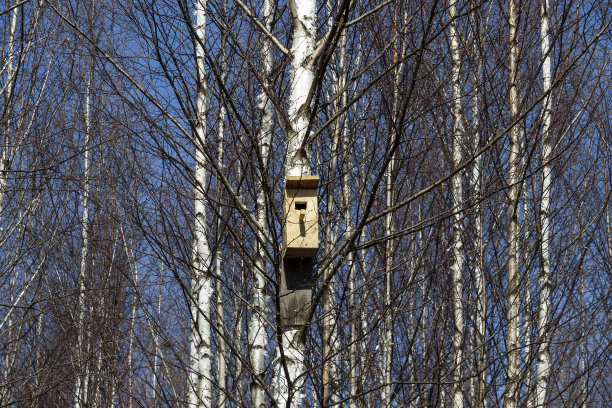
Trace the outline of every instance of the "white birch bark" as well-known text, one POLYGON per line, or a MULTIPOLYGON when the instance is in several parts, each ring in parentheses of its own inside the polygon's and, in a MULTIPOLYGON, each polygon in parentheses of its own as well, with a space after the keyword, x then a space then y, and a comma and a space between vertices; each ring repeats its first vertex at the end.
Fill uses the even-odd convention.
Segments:
MULTIPOLYGON (((331 380, 336 378, 339 356, 337 352, 338 348, 338 337, 334 328, 336 324, 336 311, 334 307, 336 300, 336 282, 335 277, 329 277, 329 269, 325 269, 323 276, 324 281, 329 281, 328 288, 323 297, 323 404, 328 405, 336 395, 331 387, 331 380)), ((331 221, 335 207, 334 184, 336 180, 340 140, 344 136, 343 114, 337 120, 333 132, 331 151, 332 155, 330 164, 328 181, 327 210, 328 217, 325 230, 325 251, 329 254, 336 244, 336 235, 331 221)), ((332 87, 335 101, 332 105, 335 114, 346 104, 346 95, 345 91, 338 99, 338 93, 342 91, 346 83, 345 72, 346 34, 344 29, 339 40, 338 70, 337 74, 332 72, 333 83, 332 87)), ((332 29, 333 18, 331 12, 333 5, 328 1, 326 5, 328 12, 328 30, 332 29)))
MULTIPOLYGON (((485 396, 486 378, 486 360, 485 347, 486 325, 486 285, 482 271, 483 257, 483 239, 481 194, 482 172, 482 154, 474 159, 470 181, 475 202, 474 209, 474 228, 477 244, 476 259, 474 263, 474 272, 477 295, 476 332, 476 340, 475 344, 477 359, 476 367, 478 372, 477 403, 484 408, 488 407, 485 396)), ((473 58, 477 60, 474 76, 474 88, 472 102, 472 116, 473 136, 471 149, 473 154, 478 150, 480 142, 480 123, 479 119, 480 111, 479 87, 481 82, 482 60, 477 48, 477 31, 473 37, 473 58)), ((476 27, 476 12, 472 12, 471 17, 474 27, 476 27)))
MULTIPOLYGON (((519 125, 511 127, 510 136, 509 150, 508 201, 508 249, 507 328, 506 350, 507 356, 507 368, 505 388, 504 408, 516 408, 518 396, 519 362, 518 324, 519 320, 519 283, 518 256, 518 233, 519 173, 519 125)), ((514 0, 509 0, 508 14, 509 26, 509 94, 510 120, 514 121, 518 114, 518 91, 517 87, 518 69, 518 42, 517 38, 518 24, 518 13, 514 0)))
POLYGON ((585 290, 584 273, 581 269, 581 281, 580 285, 581 305, 580 332, 579 355, 579 375, 583 377, 580 380, 580 400, 581 398, 580 408, 587 408, 589 399, 588 384, 589 377, 586 372, 587 368, 587 356, 588 348, 586 343, 588 340, 586 333, 586 315, 587 311, 585 309, 585 290))
MULTIPOLYGON (((104 339, 100 338, 94 348, 97 354, 97 359, 95 369, 93 372, 93 376, 96 380, 94 384, 89 406, 96 408, 101 406, 104 399, 103 391, 106 387, 104 383, 103 364, 104 347, 102 347, 104 339)), ((128 403, 133 405, 131 400, 133 380, 133 348, 135 313, 135 302, 132 306, 130 322, 128 353, 128 403)), ((106 288, 101 288, 99 299, 95 307, 97 311, 100 311, 100 321, 105 322, 109 315, 106 301, 108 300, 104 293, 106 288)), ((112 271, 115 264, 116 252, 115 237, 110 238, 113 243, 110 263, 104 279, 106 282, 110 282, 112 271)), ((127 256, 129 256, 127 244, 122 226, 120 226, 120 230, 124 248, 127 256)), ((135 289, 137 286, 132 281, 132 285, 135 289)), ((136 301, 134 296, 134 302, 136 301)))
MULTIPOLYGON (((255 380, 251 382, 251 399, 253 408, 264 408, 266 404, 264 385, 264 377, 267 336, 266 316, 268 300, 265 291, 266 280, 265 243, 265 238, 258 229, 255 244, 256 251, 253 269, 253 304, 254 308, 249 325, 249 341, 252 345, 251 360, 255 380)), ((267 219, 266 200, 264 188, 264 178, 266 177, 270 146, 274 122, 274 107, 268 95, 270 91, 270 79, 273 61, 272 44, 268 37, 262 37, 260 44, 260 56, 262 64, 262 90, 258 96, 258 108, 261 114, 261 124, 257 138, 261 167, 257 167, 256 184, 256 218, 262 231, 267 227, 267 219)), ((262 8, 263 23, 267 31, 271 33, 275 8, 275 0, 265 0, 262 8)))
MULTIPOLYGON (((157 407, 157 403, 158 393, 157 389, 158 385, 161 387, 161 383, 159 379, 159 361, 161 353, 159 342, 159 335, 158 328, 155 328, 155 330, 152 330, 152 334, 154 343, 154 353, 153 368, 151 384, 152 384, 151 389, 152 394, 151 398, 153 407, 157 407)), ((163 275, 164 271, 162 266, 161 274, 161 278, 157 302, 157 316, 158 322, 161 318, 161 305, 163 282, 163 275)))
MULTIPOLYGON (((220 247, 221 237, 220 232, 222 228, 221 213, 221 206, 217 207, 217 250, 215 256, 216 298, 217 345, 218 343, 217 356, 217 379, 219 392, 217 402, 218 408, 224 408, 227 400, 226 348, 225 337, 226 334, 223 296, 222 273, 221 265, 222 261, 222 252, 220 247)), ((217 168, 222 171, 223 167, 224 133, 225 130, 224 123, 226 115, 226 107, 225 102, 221 100, 219 119, 217 151, 217 168)), ((222 40, 221 49, 221 82, 225 85, 227 66, 227 59, 225 51, 226 41, 225 35, 222 40)), ((226 11, 227 5, 225 1, 223 3, 223 10, 226 11)))
MULTIPOLYGON (((350 306, 352 313, 350 317, 350 326, 349 367, 350 378, 349 382, 350 395, 349 408, 356 408, 359 383, 359 333, 359 323, 363 317, 361 312, 358 308, 358 302, 359 296, 357 292, 358 283, 357 278, 357 269, 355 266, 355 251, 350 251, 347 255, 347 273, 349 277, 350 306)), ((350 204, 351 196, 351 180, 350 170, 354 167, 351 160, 350 147, 352 142, 350 135, 344 128, 343 137, 344 161, 343 183, 345 231, 345 237, 349 237, 354 228, 351 219, 351 208, 350 204)), ((353 65, 357 67, 361 66, 361 58, 363 50, 360 48, 354 61, 353 65)), ((342 96, 342 106, 346 106, 348 97, 346 91, 342 96)), ((342 38, 342 47, 346 52, 346 33, 342 38)), ((358 113, 357 103, 353 107, 353 112, 357 117, 358 113)), ((344 68, 342 72, 346 82, 346 71, 344 68)), ((351 90, 354 91, 355 82, 351 90)), ((364 145, 367 138, 363 138, 364 145)), ((359 259, 363 259, 362 255, 359 259)), ((359 37, 361 40, 361 33, 359 37)))
MULTIPOLYGON (((130 321, 130 327, 129 336, 130 336, 128 348, 128 389, 128 407, 132 408, 134 400, 133 392, 134 374, 133 359, 134 353, 134 339, 136 335, 134 329, 136 317, 136 292, 133 296, 130 321)), ((132 270, 132 282, 135 293, 138 289, 138 270, 136 266, 132 270)), ((126 241, 122 231, 125 248, 127 253, 128 250, 126 241)), ((133 260, 133 253, 132 258, 133 260)))
POLYGON ((205 53, 204 46, 206 38, 206 0, 196 0, 195 5, 196 64, 197 74, 196 117, 196 129, 193 142, 195 149, 195 167, 194 208, 195 212, 194 229, 192 296, 191 305, 193 324, 190 338, 191 378, 188 398, 190 406, 195 406, 199 408, 209 408, 212 403, 211 344, 210 323, 211 312, 210 303, 213 293, 212 283, 209 275, 211 266, 210 261, 211 256, 207 236, 206 197, 206 189, 207 177, 205 147, 206 136, 207 82, 205 66, 205 53))
POLYGON ((287 371, 289 378, 286 377, 284 367, 280 366, 280 372, 277 378, 277 387, 279 390, 279 406, 296 407, 301 407, 304 397, 303 387, 304 361, 303 363, 305 348, 304 340, 300 336, 300 329, 296 327, 284 327, 282 335, 283 349, 287 371), (290 387, 289 380, 292 386, 290 387))
MULTIPOLYGON (((34 389, 38 393, 40 385, 41 375, 42 370, 41 357, 41 349, 43 338, 42 332, 43 318, 43 314, 44 313, 40 312, 37 317, 36 330, 36 338, 35 361, 35 370, 34 389)), ((32 401, 32 407, 40 406, 40 397, 36 396, 32 401)))
MULTIPOLYGON (((385 303, 383 329, 383 386, 381 390, 382 405, 388 408, 391 404, 392 397, 391 393, 392 387, 391 373, 393 354, 393 335, 394 313, 392 306, 391 297, 394 239, 387 239, 385 249, 385 303)), ((402 61, 395 70, 393 79, 394 89, 392 120, 396 123, 398 119, 400 77, 403 70, 404 62, 402 61)), ((389 207, 393 205, 393 172, 395 168, 395 156, 392 156, 386 172, 385 189, 386 206, 389 207)), ((397 61, 405 55, 406 42, 399 41, 395 46, 394 57, 394 61, 397 61)), ((391 212, 385 218, 385 233, 388 238, 393 234, 393 217, 391 212)), ((397 136, 393 128, 391 135, 391 145, 393 145, 397 136)), ((406 10, 403 16, 403 26, 407 24, 408 15, 406 10)), ((393 18, 397 23, 397 15, 393 18)), ((407 354, 411 355, 410 350, 407 354)), ((414 375, 410 372, 409 376, 414 375)))
MULTIPOLYGON (((428 318, 427 320, 429 304, 426 286, 427 276, 426 267, 421 266, 422 271, 419 276, 420 282, 420 292, 423 309, 421 312, 420 325, 420 334, 421 350, 427 350, 427 344, 426 335, 428 318)), ((423 230, 421 227, 417 233, 417 241, 420 247, 424 245, 423 237, 423 230)), ((423 219, 422 208, 422 204, 418 203, 418 223, 421 224, 423 219)), ((421 391, 416 400, 417 406, 423 406, 423 391, 421 391)), ((423 357, 420 361, 424 361, 423 357)))
MULTIPOLYGON (((383 373, 381 393, 382 406, 386 408, 390 406, 391 402, 391 392, 392 388, 391 381, 391 372, 393 349, 393 344, 392 340, 393 332, 393 314, 391 302, 392 275, 393 255, 393 239, 387 239, 385 250, 385 264, 384 311, 382 357, 383 373)), ((386 174, 386 186, 385 190, 387 208, 391 207, 393 203, 393 183, 392 176, 394 165, 394 158, 391 158, 386 174)), ((392 214, 390 213, 385 216, 385 236, 390 237, 393 231, 392 222, 392 214)))
MULTIPOLYGON (((335 372, 334 357, 337 346, 337 337, 334 332, 334 328, 336 320, 333 306, 335 303, 335 281, 334 277, 329 278, 329 269, 325 269, 323 276, 324 281, 329 281, 328 287, 323 297, 323 370, 322 374, 323 390, 323 406, 329 403, 332 393, 330 380, 335 377, 335 372)), ((328 217, 325 230, 326 248, 327 253, 331 252, 331 248, 335 246, 335 239, 331 221, 332 213, 335 206, 333 192, 333 186, 328 186, 327 211, 328 217)), ((337 167, 337 158, 339 135, 339 128, 334 134, 332 141, 332 156, 329 174, 330 183, 334 183, 337 167)))
MULTIPOLYGON (((453 218, 452 246, 453 260, 450 268, 452 276, 454 329, 453 330, 453 371, 452 402, 454 408, 463 408, 463 394, 461 381, 463 357, 463 347, 465 332, 463 302, 463 273, 464 259, 462 233, 463 229, 463 211, 460 210, 463 198, 462 173, 460 172, 452 177, 452 200, 454 213, 453 218)), ((459 167, 462 159, 462 142, 464 138, 463 117, 461 101, 460 71, 461 67, 461 59, 456 19, 457 15, 457 0, 451 0, 449 9, 452 68, 452 92, 453 104, 452 108, 453 122, 453 143, 452 150, 453 168, 459 167)))
MULTIPOLYGON (((350 320, 349 370, 349 408, 357 408, 356 398, 358 391, 358 381, 357 364, 358 360, 357 349, 357 340, 358 336, 357 329, 357 320, 359 316, 357 309, 356 279, 354 265, 354 252, 350 251, 347 255, 346 263, 349 282, 349 287, 350 305, 349 310, 351 311, 350 320)), ((343 139, 343 145, 345 152, 343 182, 343 198, 345 229, 345 237, 349 237, 353 232, 350 203, 351 195, 349 170, 351 166, 349 151, 349 145, 350 141, 347 132, 344 132, 343 139)))
MULTIPOLYGON (((226 352, 227 349, 224 336, 226 335, 224 319, 224 308, 222 294, 222 287, 221 280, 217 279, 216 289, 217 293, 217 302, 216 306, 217 318, 217 322, 219 333, 217 337, 218 348, 217 353, 217 374, 219 394, 217 400, 217 406, 222 408, 226 406, 227 400, 227 375, 226 352)), ((221 270, 221 251, 217 251, 216 260, 216 276, 219 277, 221 270)))
POLYGON ((288 110, 289 124, 289 131, 287 145, 286 176, 310 175, 310 146, 304 143, 306 139, 311 110, 310 106, 306 105, 308 95, 314 79, 314 73, 313 58, 315 50, 316 20, 316 0, 290 0, 289 5, 293 24, 292 41, 292 46, 290 51, 291 65, 290 93, 288 110))
MULTIPOLYGON (((550 203, 552 179, 550 162, 552 155, 552 147, 550 133, 552 103, 550 94, 545 97, 543 102, 542 121, 542 194, 540 206, 540 214, 542 226, 542 235, 540 243, 541 267, 538 281, 540 290, 538 302, 537 327, 538 337, 538 348, 536 370, 536 407, 545 406, 546 394, 550 370, 550 362, 548 326, 550 303, 550 270, 551 266, 549 248, 551 231, 550 214, 550 203)), ((549 0, 541 0, 541 43, 543 92, 550 92, 552 80, 550 48, 549 15, 549 0)))
POLYGON ((77 343, 76 347, 78 371, 75 383, 75 395, 74 404, 75 408, 79 408, 86 402, 87 396, 87 384, 89 375, 86 368, 84 375, 79 373, 83 366, 86 366, 83 352, 85 331, 83 326, 85 318, 85 295, 86 287, 85 282, 87 266, 87 260, 89 248, 89 191, 90 187, 89 182, 91 170, 90 165, 90 158, 89 145, 91 133, 91 121, 90 117, 91 91, 92 71, 87 74, 85 94, 85 130, 84 153, 84 177, 81 198, 82 221, 81 230, 82 242, 79 275, 79 285, 77 311, 78 315, 77 320, 77 343))
MULTIPOLYGON (((19 8, 16 8, 10 12, 10 21, 8 37, 8 44, 6 68, 7 75, 7 79, 5 87, 6 96, 5 101, 8 101, 7 110, 7 119, 6 124, 3 130, 1 151, 0 156, 0 215, 3 214, 3 209, 4 197, 7 186, 7 180, 6 173, 9 169, 10 148, 11 144, 10 136, 11 132, 11 123, 10 119, 11 115, 10 109, 13 89, 13 82, 15 78, 16 72, 13 62, 15 56, 15 52, 14 48, 18 14, 19 8)), ((0 222, 0 232, 2 232, 2 225, 0 222)))

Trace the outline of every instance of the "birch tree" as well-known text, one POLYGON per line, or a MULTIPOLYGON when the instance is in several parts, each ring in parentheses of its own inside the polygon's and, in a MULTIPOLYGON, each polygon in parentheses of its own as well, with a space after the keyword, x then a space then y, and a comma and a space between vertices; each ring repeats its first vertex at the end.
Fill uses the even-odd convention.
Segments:
MULTIPOLYGON (((337 313, 335 309, 336 301, 336 278, 329 276, 329 269, 324 269, 323 274, 323 281, 330 281, 324 294, 322 302, 323 310, 323 346, 322 361, 323 405, 334 403, 337 396, 332 385, 333 379, 337 378, 337 370, 339 363, 337 324, 337 313)), ((336 232, 333 225, 333 218, 335 214, 335 190, 338 171, 338 164, 342 140, 346 131, 342 115, 337 121, 332 131, 331 158, 328 173, 328 181, 326 207, 327 221, 325 228, 325 246, 327 254, 331 253, 336 245, 336 232)), ((337 72, 332 71, 331 75, 333 83, 332 90, 332 115, 343 109, 347 99, 344 90, 346 83, 345 65, 346 49, 346 31, 344 28, 340 35, 339 46, 337 52, 337 72)), ((327 30, 332 30, 334 21, 333 10, 333 5, 329 0, 326 4, 327 14, 327 30)))
MULTIPOLYGON (((8 39, 7 40, 8 44, 6 58, 2 68, 6 71, 6 80, 0 95, 4 96, 5 104, 4 112, 2 116, 7 118, 2 125, 2 148, 0 160, 0 213, 2 213, 5 192, 7 187, 7 179, 6 177, 10 162, 12 141, 10 136, 11 132, 11 108, 13 104, 13 100, 14 83, 16 74, 15 59, 16 59, 15 40, 19 8, 15 8, 14 10, 10 10, 7 16, 9 21, 8 39)), ((0 232, 2 231, 0 223, 0 232)))
MULTIPOLYGON (((463 269, 464 261, 462 232, 464 223, 463 214, 461 210, 463 198, 462 173, 460 172, 453 176, 452 182, 453 224, 452 246, 453 250, 451 270, 452 276, 454 325, 453 334, 453 384, 452 399, 454 408, 463 408, 463 401, 462 381, 463 347, 465 334, 463 302, 463 269)), ((460 83, 461 61, 457 28, 457 1, 451 0, 449 7, 451 52, 452 60, 452 95, 453 139, 452 148, 453 168, 459 167, 462 160, 462 146, 464 138, 463 116, 461 100, 461 87, 460 83)))
POLYGON ((538 302, 537 330, 538 336, 538 343, 536 377, 536 401, 535 406, 545 406, 546 394, 550 368, 549 339, 548 329, 550 302, 550 284, 551 266, 549 249, 551 233, 550 210, 550 202, 552 182, 551 168, 552 146, 550 134, 552 108, 551 87, 552 83, 551 54, 549 23, 549 0, 541 0, 541 24, 540 28, 541 38, 542 70, 543 93, 545 94, 542 109, 542 190, 540 205, 541 233, 540 248, 541 266, 538 284, 540 290, 538 302))
POLYGON ((75 389, 74 406, 78 408, 87 403, 89 372, 85 357, 86 339, 87 331, 85 328, 86 301, 85 297, 87 288, 86 281, 88 266, 89 240, 90 231, 89 206, 89 200, 90 188, 89 181, 91 176, 91 172, 89 155, 91 131, 91 95, 92 69, 90 68, 86 75, 84 126, 84 154, 83 159, 84 175, 84 179, 81 196, 81 210, 82 214, 81 229, 82 244, 80 258, 79 277, 78 281, 77 324, 77 345, 76 343, 77 365, 79 371, 84 370, 84 372, 77 374, 75 382, 75 389))
MULTIPOLYGON (((267 342, 267 329, 266 314, 269 301, 265 293, 266 281, 266 266, 264 245, 266 241, 264 236, 259 231, 267 229, 267 217, 266 194, 265 190, 270 147, 274 122, 274 107, 270 98, 271 88, 270 80, 273 62, 273 52, 271 40, 262 34, 260 41, 260 48, 262 88, 258 96, 258 107, 261 117, 261 123, 257 137, 258 157, 262 160, 258 163, 256 175, 256 213, 259 229, 257 233, 254 247, 256 252, 253 268, 253 309, 249 331, 251 337, 248 341, 252 344, 251 359, 254 379, 251 383, 252 408, 262 408, 266 406, 266 398, 264 390, 265 349, 267 342)), ((276 7, 275 0, 264 0, 262 12, 264 26, 268 33, 273 33, 273 20, 276 7)))
POLYGON ((507 300, 507 335, 506 339, 507 361, 506 387, 504 403, 504 408, 516 408, 518 399, 519 365, 519 350, 518 327, 520 301, 519 296, 518 240, 518 209, 520 189, 519 180, 519 165, 520 161, 519 152, 520 143, 519 136, 520 127, 512 122, 516 121, 519 113, 518 108, 519 98, 517 86, 518 74, 518 58, 519 54, 518 43, 518 11, 514 0, 508 1, 509 47, 509 76, 508 80, 509 94, 509 116, 512 126, 510 130, 508 153, 508 206, 507 210, 508 222, 508 254, 507 271, 508 277, 507 300))
MULTIPOLYGON (((227 361, 226 349, 225 310, 224 306, 222 277, 222 261, 223 253, 221 249, 222 233, 224 226, 222 220, 223 208, 218 204, 215 210, 216 216, 216 226, 217 238, 215 258, 216 302, 217 342, 218 346, 217 355, 217 377, 219 393, 218 394, 217 405, 221 408, 225 407, 227 400, 227 361)), ((217 148, 217 167, 218 171, 222 171, 224 166, 223 157, 225 137, 226 104, 221 99, 219 110, 219 118, 217 148)), ((227 74, 226 36, 224 34, 221 43, 221 68, 221 76, 220 80, 223 84, 226 82, 227 74)), ((227 12, 227 3, 223 2, 222 7, 225 13, 227 12)), ((216 201, 221 203, 221 189, 219 189, 219 196, 216 201)), ((218 181, 218 185, 222 184, 218 181)))
MULTIPOLYGON (((477 401, 485 407, 487 406, 485 395, 485 387, 487 376, 485 345, 486 335, 486 312, 487 308, 486 295, 486 285, 483 268, 483 239, 481 194, 482 174, 482 156, 478 155, 473 163, 470 181, 474 202, 474 230, 476 237, 476 255, 473 268, 475 277, 477 303, 476 320, 476 334, 475 351, 477 355, 476 369, 478 373, 478 382, 477 401)), ((480 144, 480 90, 478 86, 481 82, 482 62, 477 43, 477 38, 480 32, 477 17, 477 11, 473 11, 470 16, 474 30, 472 42, 473 58, 475 62, 475 71, 473 75, 475 87, 472 98, 472 141, 471 146, 472 154, 478 151, 480 144)))
POLYGON ((195 11, 194 44, 196 52, 196 69, 197 73, 196 94, 195 131, 193 137, 193 144, 195 151, 194 194, 194 208, 195 214, 193 230, 194 243, 193 248, 193 276, 192 281, 191 304, 192 331, 190 337, 191 372, 189 390, 189 404, 196 407, 207 408, 212 406, 211 331, 210 323, 211 319, 210 303, 212 299, 213 286, 210 275, 211 257, 207 234, 207 157, 203 151, 206 147, 207 82, 206 64, 205 57, 206 25, 206 0, 196 0, 194 7, 195 11))

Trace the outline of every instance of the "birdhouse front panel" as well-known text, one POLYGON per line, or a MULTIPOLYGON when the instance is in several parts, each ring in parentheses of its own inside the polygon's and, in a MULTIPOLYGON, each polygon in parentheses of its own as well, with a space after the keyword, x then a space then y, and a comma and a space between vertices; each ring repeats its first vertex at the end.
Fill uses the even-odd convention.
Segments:
MULTIPOLYGON (((316 188, 288 188, 285 190, 283 210, 284 215, 283 234, 283 242, 285 249, 285 258, 314 258, 318 252, 319 246, 318 211, 318 200, 316 188)), ((289 186, 293 185, 288 183, 289 186)))
POLYGON ((281 324, 284 326, 302 326, 308 324, 312 294, 313 278, 313 262, 311 258, 292 258, 283 260, 283 267, 281 271, 280 300, 280 312, 281 324))

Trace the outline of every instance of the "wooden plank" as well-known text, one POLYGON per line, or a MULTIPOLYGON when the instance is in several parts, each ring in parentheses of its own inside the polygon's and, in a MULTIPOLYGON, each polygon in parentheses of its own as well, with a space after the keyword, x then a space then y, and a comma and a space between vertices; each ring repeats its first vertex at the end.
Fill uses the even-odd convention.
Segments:
POLYGON ((303 259, 284 259, 281 273, 280 302, 280 310, 281 324, 284 326, 304 326, 310 323, 308 319, 309 310, 312 298, 313 274, 313 264, 312 259, 307 258, 303 259))
POLYGON ((286 182, 285 189, 317 189, 319 181, 319 175, 312 175, 308 176, 302 175, 304 176, 288 176, 286 182))

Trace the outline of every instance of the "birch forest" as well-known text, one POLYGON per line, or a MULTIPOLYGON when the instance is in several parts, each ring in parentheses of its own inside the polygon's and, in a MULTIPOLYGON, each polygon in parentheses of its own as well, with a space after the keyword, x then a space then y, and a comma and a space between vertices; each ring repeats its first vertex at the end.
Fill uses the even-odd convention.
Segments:
POLYGON ((609 1, 579 0, 1 0, 0 5, 0 407, 220 407, 455 407, 611 407, 612 394, 612 8, 609 1), (288 234, 299 224, 302 247, 293 248, 288 234))

